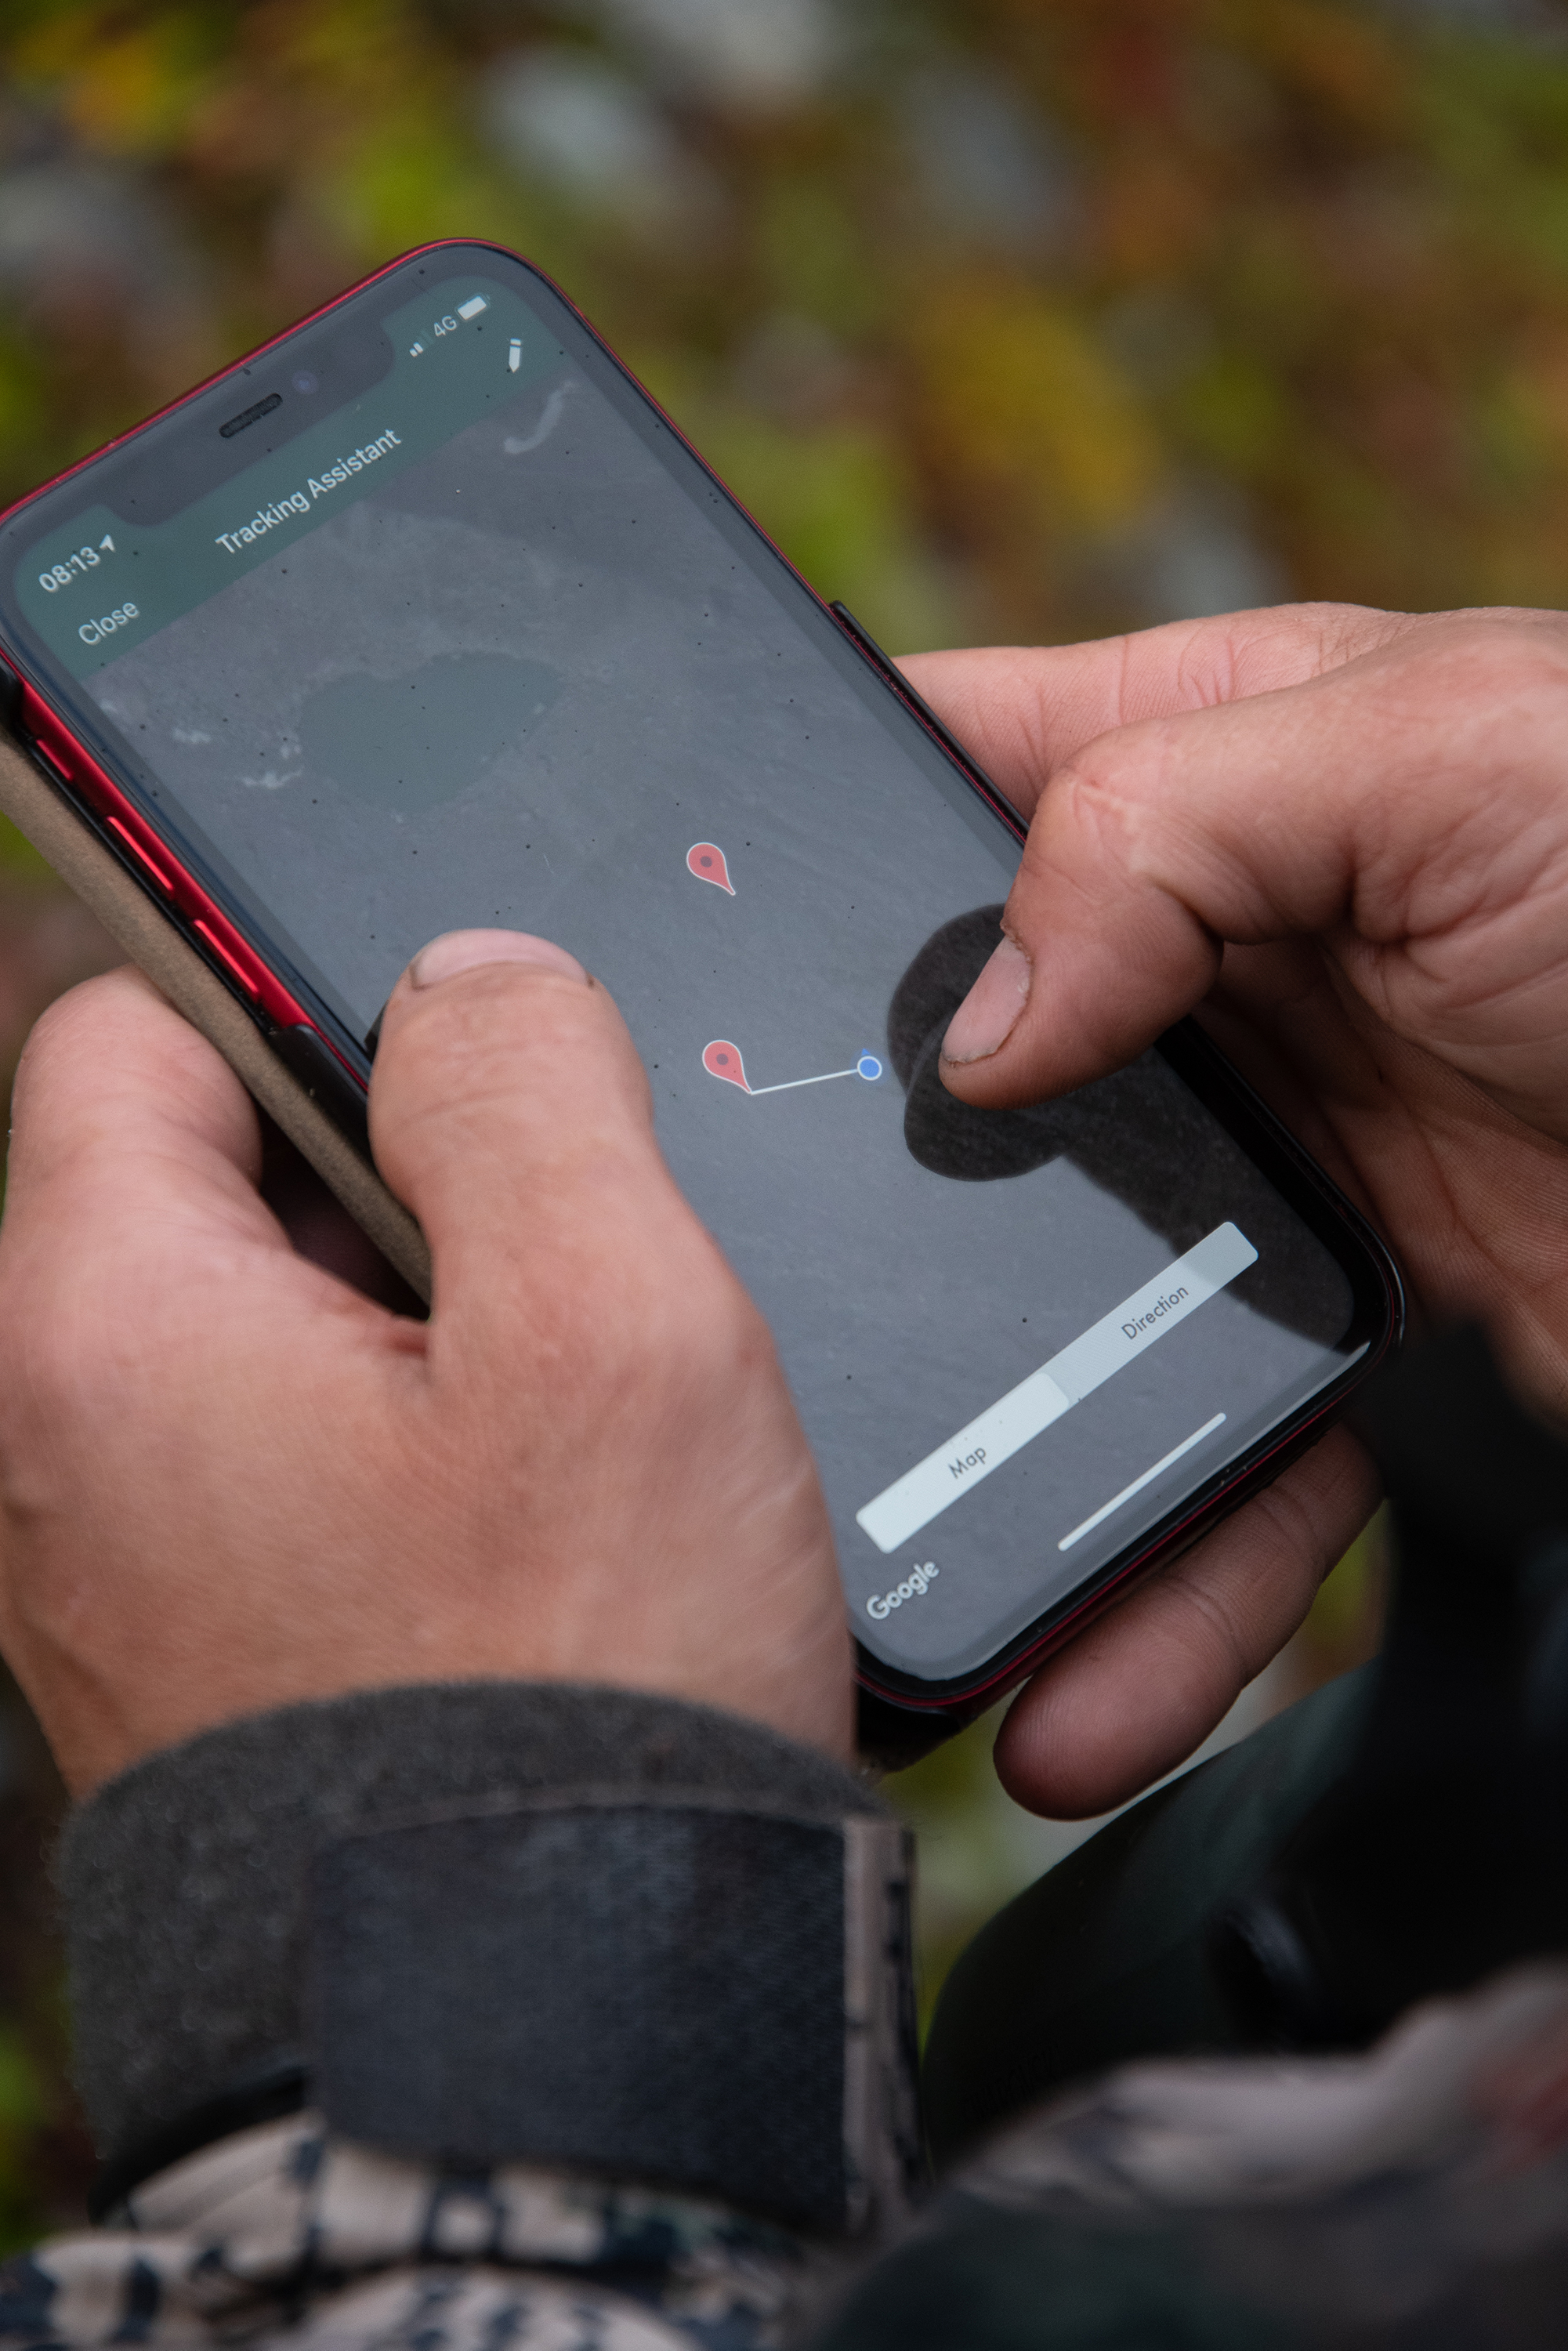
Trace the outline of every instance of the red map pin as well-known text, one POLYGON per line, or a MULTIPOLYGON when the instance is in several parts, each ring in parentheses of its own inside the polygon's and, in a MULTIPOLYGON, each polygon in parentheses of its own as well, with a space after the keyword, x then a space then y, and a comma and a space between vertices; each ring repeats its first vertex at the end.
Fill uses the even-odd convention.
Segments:
POLYGON ((740 1051, 731 1041, 713 1040, 705 1048, 702 1058, 705 1070, 716 1078, 737 1084, 743 1091, 751 1092, 745 1073, 740 1051))
POLYGON ((688 851, 685 861, 688 871, 697 879, 708 882, 722 888, 732 895, 736 894, 728 875, 727 862, 723 852, 712 842, 699 841, 688 851))

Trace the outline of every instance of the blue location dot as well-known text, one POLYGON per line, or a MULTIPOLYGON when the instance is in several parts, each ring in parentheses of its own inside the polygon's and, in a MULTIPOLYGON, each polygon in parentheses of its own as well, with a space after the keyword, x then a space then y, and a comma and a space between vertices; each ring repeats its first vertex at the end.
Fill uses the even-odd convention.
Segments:
POLYGON ((873 1054, 867 1051, 861 1054, 855 1065, 858 1074, 864 1080, 873 1081, 880 1079, 883 1074, 883 1062, 873 1054))

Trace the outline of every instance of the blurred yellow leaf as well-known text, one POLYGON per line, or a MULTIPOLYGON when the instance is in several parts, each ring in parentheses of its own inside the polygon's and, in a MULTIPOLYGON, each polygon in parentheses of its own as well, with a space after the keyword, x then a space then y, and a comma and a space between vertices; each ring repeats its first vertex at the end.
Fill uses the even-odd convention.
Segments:
POLYGON ((879 271, 871 264, 860 225, 843 193, 823 173, 809 177, 796 173, 769 182, 758 213, 757 244, 772 298, 779 307, 810 315, 841 334, 859 334, 880 314, 887 299, 879 271))
POLYGON ((344 145, 309 187, 308 200, 361 266, 374 266, 410 247, 444 236, 493 236, 509 243, 517 232, 517 207, 474 151, 440 120, 402 114, 377 121, 344 145))
POLYGON ((1066 308, 1026 285, 977 286, 949 283, 926 302, 911 336, 922 381, 922 416, 928 457, 983 508, 979 526, 1052 538, 1104 530, 1134 518, 1155 493, 1163 470, 1159 441, 1138 399, 1083 324, 1066 308))
POLYGON ((13 66, 22 84, 59 85, 65 116, 76 138, 89 152, 117 156, 152 156, 175 142, 203 86, 209 47, 204 21, 193 10, 162 9, 140 25, 126 26, 117 23, 118 13, 101 5, 70 10, 51 19, 18 46, 13 66))
POLYGON ((1233 350, 1214 354, 1187 377, 1175 405, 1187 444, 1218 470, 1247 481, 1278 455, 1289 430, 1291 410, 1279 377, 1249 353, 1233 350))

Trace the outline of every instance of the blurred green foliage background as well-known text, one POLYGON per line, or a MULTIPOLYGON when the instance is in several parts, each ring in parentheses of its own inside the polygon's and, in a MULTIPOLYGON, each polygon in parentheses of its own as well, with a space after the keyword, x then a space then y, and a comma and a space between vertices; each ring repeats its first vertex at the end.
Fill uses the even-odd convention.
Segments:
MULTIPOLYGON (((402 248, 448 234, 496 237, 541 261, 594 319, 819 589, 846 598, 885 644, 1061 640, 1298 595, 1405 605, 1568 601, 1568 13, 1552 0, 7 0, 0 16, 0 504, 21 493, 402 248)), ((73 2209, 88 2158, 61 2083, 61 2022, 37 1855, 58 1792, 13 1695, 0 1781, 0 2236, 12 2242, 73 2209)), ((927 1846, 927 1981, 980 1916, 1064 1844, 995 1794, 985 1725, 905 1780, 927 1846)), ((13 835, 0 837, 0 1082, 42 1004, 112 951, 13 835)), ((1303 1636, 1247 1703, 1235 1729, 1366 1649, 1379 1586, 1375 1535, 1335 1574, 1303 1636)))

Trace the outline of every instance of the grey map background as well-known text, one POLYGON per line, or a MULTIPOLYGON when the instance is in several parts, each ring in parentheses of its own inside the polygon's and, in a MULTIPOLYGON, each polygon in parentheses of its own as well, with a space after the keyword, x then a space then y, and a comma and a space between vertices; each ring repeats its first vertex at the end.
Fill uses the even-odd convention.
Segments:
MULTIPOLYGON (((500 922, 559 940, 610 985, 649 1068, 671 1167, 770 1319, 831 1505, 855 1631, 891 1663, 950 1674, 983 1657, 1214 1469, 1225 1453, 1339 1367, 1329 1353, 1228 1295, 1212 1301, 889 1558, 854 1524, 855 1510, 1169 1261, 1170 1245, 1065 1160, 998 1184, 958 1184, 919 1166, 904 1150, 899 1083, 853 1079, 752 1099, 703 1071, 702 1048, 718 1036, 738 1044, 755 1087, 845 1067, 867 1047, 884 1059, 887 1001, 911 957, 948 916, 1004 895, 1015 852, 958 814, 606 401, 564 368, 97 674, 95 695, 230 863, 252 883, 362 1034, 414 949, 446 928, 500 922), (1063 1558, 1060 1537, 1218 1410, 1230 1425, 1063 1558), (924 1561, 942 1571, 925 1596, 874 1625, 863 1607, 924 1561), (698 839, 725 850, 736 896, 693 879, 684 859, 698 839)), ((1326 1252, 1301 1228, 1331 1297, 1349 1291, 1326 1252)))

